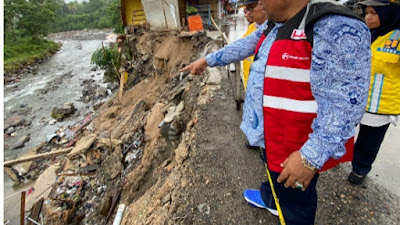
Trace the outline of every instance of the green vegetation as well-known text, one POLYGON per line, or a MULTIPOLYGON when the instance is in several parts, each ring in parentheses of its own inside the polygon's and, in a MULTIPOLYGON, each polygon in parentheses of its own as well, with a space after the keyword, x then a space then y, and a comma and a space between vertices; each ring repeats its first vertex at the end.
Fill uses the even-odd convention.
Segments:
POLYGON ((43 39, 38 41, 30 38, 18 38, 20 39, 14 40, 10 43, 6 40, 4 46, 4 70, 5 74, 9 74, 15 72, 22 67, 30 64, 38 60, 46 58, 58 50, 60 46, 57 43, 43 39))
POLYGON ((192 6, 188 6, 186 9, 186 13, 189 15, 194 15, 198 14, 198 9, 197 8, 192 6))
POLYGON ((113 28, 114 32, 123 32, 122 21, 120 15, 120 0, 90 0, 88 1, 83 1, 82 3, 74 2, 67 3, 63 2, 59 2, 59 6, 56 10, 56 21, 52 24, 51 29, 54 32, 66 31, 75 30, 79 30, 87 28, 96 28, 100 29, 105 28, 113 28))
POLYGON ((32 0, 28 1, 24 0, 4 0, 4 32, 6 40, 14 40, 23 37, 29 37, 35 40, 40 40, 42 37, 47 35, 49 31, 50 24, 55 21, 55 10, 57 6, 55 0, 32 0))
POLYGON ((100 68, 105 70, 104 76, 109 80, 112 81, 118 81, 119 79, 119 75, 116 69, 119 68, 120 64, 120 55, 118 51, 118 46, 115 46, 111 48, 104 48, 96 50, 92 55, 91 59, 91 63, 96 65, 100 68))
POLYGON ((60 47, 57 43, 43 39, 50 32, 50 24, 55 21, 55 8, 57 7, 56 0, 4 0, 4 70, 5 74, 9 74, 15 72, 24 66, 28 65, 37 60, 46 58, 60 47))
POLYGON ((6 74, 13 73, 22 67, 31 63, 37 60, 45 58, 56 51, 60 46, 56 43, 49 41, 44 38, 48 33, 75 30, 98 28, 113 28, 115 32, 122 32, 123 28, 120 13, 120 0, 90 0, 80 3, 76 2, 66 3, 62 0, 4 0, 4 66, 6 74))

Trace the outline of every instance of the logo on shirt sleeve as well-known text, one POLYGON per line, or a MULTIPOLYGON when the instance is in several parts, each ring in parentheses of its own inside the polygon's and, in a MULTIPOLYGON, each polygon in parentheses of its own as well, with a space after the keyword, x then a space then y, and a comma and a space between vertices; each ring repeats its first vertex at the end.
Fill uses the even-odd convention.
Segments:
POLYGON ((381 52, 391 53, 392 54, 396 54, 400 55, 400 51, 397 50, 399 46, 400 41, 398 40, 393 40, 387 39, 389 40, 386 40, 383 48, 378 48, 377 50, 381 52))

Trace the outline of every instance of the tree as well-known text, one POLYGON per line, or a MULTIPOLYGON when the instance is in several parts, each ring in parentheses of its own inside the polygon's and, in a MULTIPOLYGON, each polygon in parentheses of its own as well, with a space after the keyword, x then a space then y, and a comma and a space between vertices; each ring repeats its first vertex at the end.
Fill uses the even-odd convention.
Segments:
POLYGON ((38 40, 42 36, 48 34, 50 23, 54 22, 55 14, 54 12, 57 7, 55 0, 5 0, 4 9, 5 34, 15 38, 16 34, 16 29, 23 36, 28 36, 34 39, 38 40))
POLYGON ((19 0, 20 2, 18 8, 19 15, 19 20, 17 23, 17 28, 23 31, 23 35, 29 36, 35 39, 39 40, 41 36, 47 35, 49 31, 50 25, 54 21, 55 17, 55 13, 54 13, 58 6, 54 0, 32 0, 28 1, 24 0, 19 0))
POLYGON ((123 33, 123 25, 121 17, 120 8, 120 1, 118 0, 111 0, 107 7, 107 12, 108 18, 107 18, 110 22, 110 24, 114 31, 115 32, 119 33, 123 33))
POLYGON ((16 2, 13 0, 5 0, 4 3, 4 31, 5 39, 11 38, 14 39, 16 38, 15 25, 16 20, 16 16, 18 13, 18 8, 16 2))

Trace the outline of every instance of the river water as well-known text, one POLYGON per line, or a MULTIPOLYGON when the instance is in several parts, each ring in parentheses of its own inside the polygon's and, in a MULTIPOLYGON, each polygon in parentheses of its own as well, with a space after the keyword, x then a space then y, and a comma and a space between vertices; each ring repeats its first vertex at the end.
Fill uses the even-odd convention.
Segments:
MULTIPOLYGON (((93 107, 90 102, 88 105, 81 101, 83 87, 82 82, 89 79, 105 87, 108 85, 103 82, 103 71, 99 70, 92 70, 93 66, 90 63, 92 53, 96 50, 102 47, 102 43, 111 32, 101 30, 99 31, 87 31, 71 32, 55 35, 52 39, 62 44, 61 49, 48 60, 38 65, 34 71, 23 75, 19 82, 4 85, 4 118, 17 115, 21 111, 28 111, 25 116, 25 120, 30 120, 31 124, 28 126, 17 128, 15 132, 16 136, 5 138, 5 144, 10 143, 10 145, 23 136, 30 136, 30 140, 25 143, 24 147, 16 149, 4 148, 4 161, 14 159, 30 150, 42 142, 46 141, 47 134, 53 133, 61 128, 65 128, 76 123, 80 120, 88 113, 93 112, 93 107), (51 119, 51 113, 53 108, 62 106, 65 102, 72 102, 77 110, 74 115, 52 125, 50 123, 51 119)), ((20 190, 33 186, 33 184, 25 184, 14 186, 14 182, 4 175, 4 216, 13 224, 19 224, 20 190)))

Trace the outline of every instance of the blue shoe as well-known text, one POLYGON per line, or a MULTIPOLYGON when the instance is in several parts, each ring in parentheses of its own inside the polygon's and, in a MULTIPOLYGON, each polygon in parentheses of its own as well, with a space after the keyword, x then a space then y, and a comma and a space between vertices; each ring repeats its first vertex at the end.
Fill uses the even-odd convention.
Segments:
POLYGON ((246 189, 245 191, 244 189, 243 195, 246 201, 251 205, 255 207, 266 209, 272 214, 275 216, 278 216, 278 211, 275 209, 270 208, 266 206, 263 200, 262 201, 261 193, 259 190, 251 189, 246 189))

